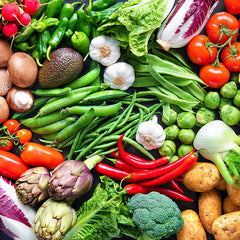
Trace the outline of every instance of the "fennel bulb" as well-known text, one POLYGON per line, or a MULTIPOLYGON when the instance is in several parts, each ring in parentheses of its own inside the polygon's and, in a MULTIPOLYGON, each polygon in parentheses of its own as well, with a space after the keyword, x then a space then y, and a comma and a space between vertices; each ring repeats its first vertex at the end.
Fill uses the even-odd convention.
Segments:
POLYGON ((239 178, 240 166, 240 146, 239 148, 240 141, 240 137, 236 135, 232 128, 220 120, 214 120, 204 125, 197 133, 194 140, 193 145, 205 159, 209 160, 215 163, 227 184, 233 184, 235 181, 232 176, 233 174, 237 178, 239 178))

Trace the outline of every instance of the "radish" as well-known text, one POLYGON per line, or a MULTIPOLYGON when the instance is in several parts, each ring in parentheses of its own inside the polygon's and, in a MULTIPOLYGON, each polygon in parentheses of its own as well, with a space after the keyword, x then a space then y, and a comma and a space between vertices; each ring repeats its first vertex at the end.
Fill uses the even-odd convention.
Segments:
POLYGON ((10 21, 15 21, 20 15, 20 9, 16 4, 12 3, 7 3, 9 4, 5 4, 2 8, 2 15, 5 20, 10 21))
POLYGON ((16 35, 18 31, 18 27, 15 23, 11 22, 8 22, 5 26, 4 24, 3 30, 2 28, 3 33, 6 37, 10 37, 9 38, 14 36, 16 35))
POLYGON ((31 17, 29 13, 25 12, 24 12, 20 14, 19 19, 21 23, 25 26, 27 26, 31 21, 31 17))
POLYGON ((39 0, 23 0, 23 9, 25 12, 30 14, 31 15, 36 14, 38 11, 41 5, 40 4, 39 0))

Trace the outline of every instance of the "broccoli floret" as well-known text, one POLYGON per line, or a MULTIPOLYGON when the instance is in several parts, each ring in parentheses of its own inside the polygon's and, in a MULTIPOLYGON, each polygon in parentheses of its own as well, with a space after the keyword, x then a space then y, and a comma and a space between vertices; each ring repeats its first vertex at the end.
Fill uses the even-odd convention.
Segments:
POLYGON ((167 238, 172 235, 175 234, 181 230, 183 226, 183 219, 181 215, 181 212, 176 203, 170 198, 164 195, 157 192, 151 192, 147 194, 142 194, 140 193, 135 195, 129 200, 128 204, 130 211, 133 215, 133 220, 137 227, 145 234, 150 238, 156 240, 163 238, 167 238))

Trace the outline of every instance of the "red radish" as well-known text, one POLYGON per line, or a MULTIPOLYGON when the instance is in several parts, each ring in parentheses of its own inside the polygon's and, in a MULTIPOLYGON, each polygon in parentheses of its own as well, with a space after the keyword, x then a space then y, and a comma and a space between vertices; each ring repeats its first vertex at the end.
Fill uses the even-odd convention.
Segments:
POLYGON ((18 31, 18 27, 15 23, 11 22, 8 22, 5 26, 4 24, 3 30, 2 28, 3 33, 6 37, 10 37, 9 38, 14 36, 16 35, 18 31))
POLYGON ((24 12, 20 14, 19 19, 21 23, 25 26, 27 26, 31 21, 31 17, 29 13, 25 12, 24 12))
POLYGON ((3 25, 1 21, 0 22, 0 32, 2 29, 3 25))
POLYGON ((32 15, 37 13, 40 7, 40 3, 39 0, 23 0, 23 10, 31 15, 32 15))
POLYGON ((20 13, 20 9, 16 4, 12 3, 7 3, 9 4, 5 4, 2 8, 2 15, 5 20, 10 21, 14 21, 19 17, 20 13))

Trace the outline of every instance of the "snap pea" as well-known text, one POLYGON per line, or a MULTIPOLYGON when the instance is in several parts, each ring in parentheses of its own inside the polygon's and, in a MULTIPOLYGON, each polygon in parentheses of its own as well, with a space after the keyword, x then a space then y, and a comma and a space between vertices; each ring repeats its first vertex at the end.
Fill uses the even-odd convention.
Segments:
MULTIPOLYGON (((93 82, 92 80, 92 82, 88 85, 96 86, 100 86, 101 84, 101 80, 100 73, 93 82)), ((91 61, 90 70, 94 69, 97 65, 100 65, 97 61, 93 60, 91 61)))
POLYGON ((53 133, 45 134, 41 134, 41 136, 45 139, 49 141, 54 141, 56 137, 59 132, 55 132, 53 133))
POLYGON ((56 135, 56 140, 57 142, 61 142, 66 139, 73 135, 73 134, 77 132, 81 129, 88 125, 92 120, 94 117, 94 112, 93 108, 90 108, 88 111, 78 118, 78 120, 72 124, 68 126, 59 132, 57 136, 56 135))
POLYGON ((48 114, 44 116, 34 117, 26 119, 23 119, 19 122, 25 126, 31 128, 36 128, 48 125, 49 124, 50 124, 68 117, 72 115, 72 114, 64 109, 62 109, 48 114))
POLYGON ((50 97, 57 96, 57 97, 66 95, 68 93, 71 91, 71 88, 67 87, 63 88, 59 88, 49 89, 38 89, 34 91, 32 91, 33 94, 37 96, 44 97, 50 97))
POLYGON ((69 87, 72 89, 75 89, 80 88, 86 86, 92 82, 99 76, 100 72, 100 67, 98 64, 97 66, 84 75, 76 79, 72 82, 64 86, 69 87))
MULTIPOLYGON (((58 144, 57 143, 57 148, 59 149, 63 149, 72 145, 75 138, 77 134, 77 132, 75 133, 71 136, 68 138, 67 138, 58 144)), ((56 142, 56 139, 55 140, 56 142)))
POLYGON ((37 134, 49 134, 51 133, 58 132, 71 124, 75 122, 76 118, 74 117, 69 117, 65 118, 56 122, 49 124, 45 126, 35 128, 31 128, 31 131, 37 134))
POLYGON ((71 113, 80 115, 85 113, 90 110, 89 109, 93 108, 95 113, 95 116, 109 116, 113 115, 118 112, 119 109, 121 108, 122 104, 121 102, 117 102, 119 103, 109 105, 105 105, 101 106, 97 105, 93 106, 75 106, 67 108, 67 111, 71 112, 71 113))

